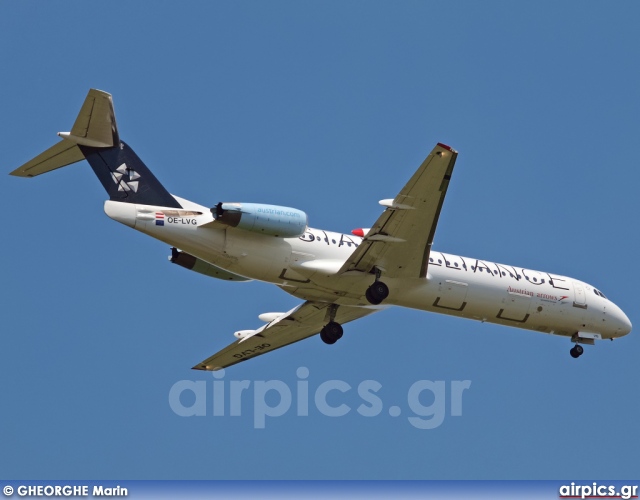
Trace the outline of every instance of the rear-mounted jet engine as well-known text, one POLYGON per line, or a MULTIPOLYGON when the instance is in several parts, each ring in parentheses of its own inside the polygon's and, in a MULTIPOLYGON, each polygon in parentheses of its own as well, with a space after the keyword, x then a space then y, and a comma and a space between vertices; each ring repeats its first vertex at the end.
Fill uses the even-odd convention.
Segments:
POLYGON ((216 221, 232 227, 271 236, 282 237, 299 237, 304 233, 307 227, 308 219, 305 212, 292 208, 279 206, 251 203, 228 203, 220 202, 211 211, 216 221))

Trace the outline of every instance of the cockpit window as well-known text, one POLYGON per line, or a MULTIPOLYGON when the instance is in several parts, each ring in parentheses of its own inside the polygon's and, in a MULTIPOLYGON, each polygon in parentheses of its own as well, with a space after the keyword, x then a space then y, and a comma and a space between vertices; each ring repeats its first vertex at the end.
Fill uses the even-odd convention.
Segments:
POLYGON ((606 297, 603 293, 598 290, 594 288, 594 293, 599 296, 606 299, 606 297))

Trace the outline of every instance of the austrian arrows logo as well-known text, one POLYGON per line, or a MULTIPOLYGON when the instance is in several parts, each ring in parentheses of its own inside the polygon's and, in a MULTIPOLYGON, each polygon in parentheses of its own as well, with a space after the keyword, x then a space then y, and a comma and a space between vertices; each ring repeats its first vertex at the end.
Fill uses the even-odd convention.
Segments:
POLYGON ((118 191, 123 191, 127 192, 130 191, 137 192, 138 188, 139 181, 138 180, 141 176, 136 172, 132 169, 128 168, 124 162, 115 171, 111 173, 112 178, 118 187, 118 191), (126 175, 128 179, 123 178, 126 175))
POLYGON ((163 212, 156 212, 155 215, 155 224, 159 226, 164 226, 165 216, 163 212))

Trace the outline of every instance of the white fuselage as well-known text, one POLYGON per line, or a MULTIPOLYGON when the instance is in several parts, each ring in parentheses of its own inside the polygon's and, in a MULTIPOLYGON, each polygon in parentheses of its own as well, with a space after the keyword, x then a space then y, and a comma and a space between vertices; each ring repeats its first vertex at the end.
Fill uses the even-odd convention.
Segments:
MULTIPOLYGON (((565 336, 584 335, 590 338, 613 338, 625 335, 631 331, 631 323, 623 311, 591 285, 568 277, 475 259, 431 251, 426 278, 401 279, 385 276, 384 280, 391 292, 383 305, 395 305, 565 336)), ((235 228, 199 227, 213 220, 209 208, 178 198, 185 210, 201 213, 194 216, 164 217, 163 225, 156 225, 154 213, 164 208, 107 201, 104 210, 111 218, 182 250, 202 260, 241 276, 275 284, 294 296, 307 300, 328 301, 343 305, 372 307, 364 297, 365 290, 374 280, 374 275, 357 272, 336 274, 361 241, 361 237, 310 228, 299 238, 283 238, 263 235, 235 228)))

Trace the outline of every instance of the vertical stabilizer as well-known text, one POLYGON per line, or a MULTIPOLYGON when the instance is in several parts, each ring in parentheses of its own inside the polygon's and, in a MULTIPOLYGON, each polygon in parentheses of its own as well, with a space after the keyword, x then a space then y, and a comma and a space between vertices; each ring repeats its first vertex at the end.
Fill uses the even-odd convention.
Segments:
POLYGON ((131 148, 125 143, 121 141, 118 146, 109 148, 92 148, 80 145, 80 149, 108 194, 111 200, 123 202, 178 208, 182 208, 175 198, 169 193, 131 148))
POLYGON ((12 172, 12 176, 33 177, 74 163, 86 158, 112 200, 122 202, 178 208, 182 208, 176 199, 168 192, 129 146, 120 140, 111 94, 91 88, 85 100, 70 132, 60 132, 61 141, 12 172))

